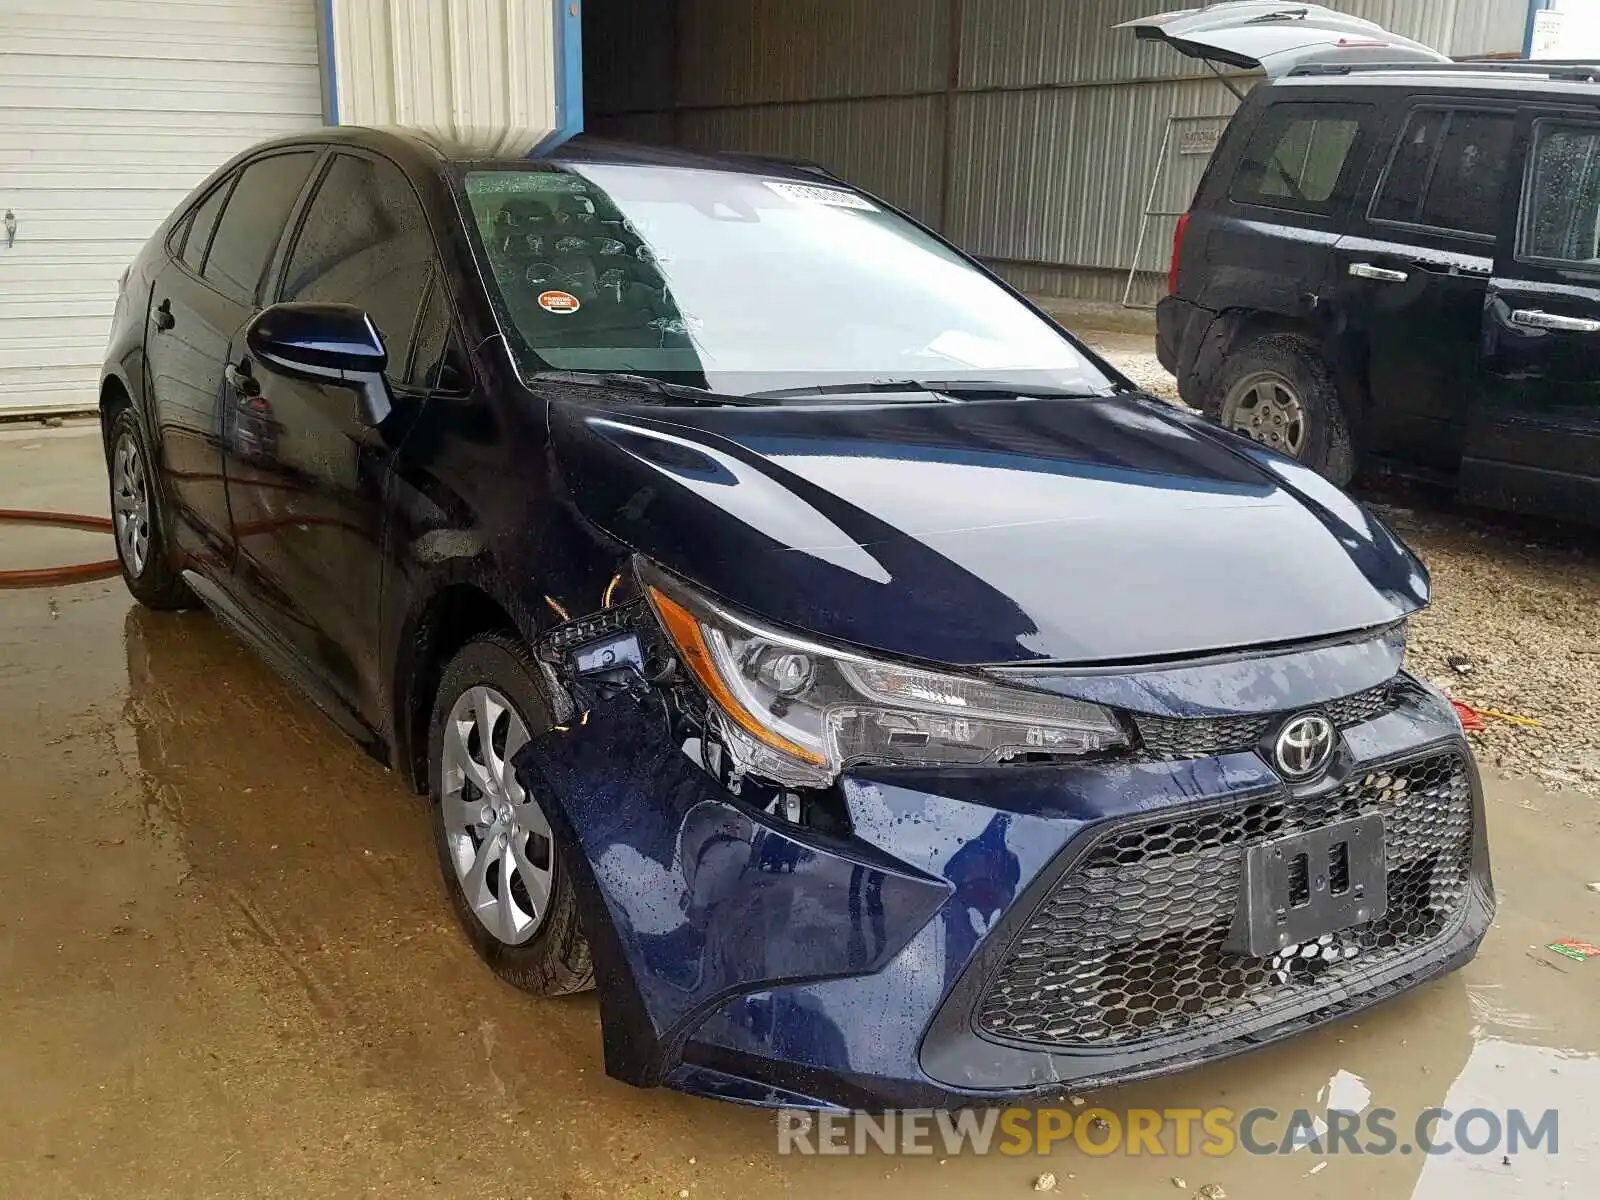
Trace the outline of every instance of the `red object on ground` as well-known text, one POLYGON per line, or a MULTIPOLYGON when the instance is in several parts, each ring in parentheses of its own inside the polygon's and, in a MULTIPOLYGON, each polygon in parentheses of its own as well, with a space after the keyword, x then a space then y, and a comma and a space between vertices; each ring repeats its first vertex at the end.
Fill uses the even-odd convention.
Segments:
POLYGON ((1451 703, 1462 723, 1464 729, 1470 732, 1479 732, 1486 730, 1486 724, 1482 715, 1470 706, 1458 700, 1451 699, 1451 703))
MULTIPOLYGON (((40 569, 0 571, 0 588, 19 588, 56 586, 110 577, 119 573, 120 567, 116 559, 40 569)), ((113 524, 109 518, 28 510, 0 509, 0 522, 56 526, 99 532, 114 532, 113 524)))

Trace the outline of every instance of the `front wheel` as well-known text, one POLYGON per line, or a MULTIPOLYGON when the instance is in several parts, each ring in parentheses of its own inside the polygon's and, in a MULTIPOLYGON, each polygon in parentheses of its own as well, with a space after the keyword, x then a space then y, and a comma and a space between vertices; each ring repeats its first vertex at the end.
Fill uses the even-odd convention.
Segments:
POLYGON ((511 760, 533 735, 549 728, 548 709, 539 690, 537 665, 521 643, 508 635, 492 634, 473 639, 456 654, 443 673, 430 723, 429 770, 436 847, 445 885, 458 920, 478 953, 503 979, 524 990, 545 995, 568 994, 594 986, 590 950, 580 928, 572 877, 540 802, 517 783, 511 760))
POLYGON ((1255 338, 1234 351, 1223 364, 1203 403, 1206 416, 1221 426, 1301 461, 1340 486, 1348 483, 1355 471, 1355 458, 1347 419, 1333 374, 1313 341, 1293 333, 1272 333, 1255 338))

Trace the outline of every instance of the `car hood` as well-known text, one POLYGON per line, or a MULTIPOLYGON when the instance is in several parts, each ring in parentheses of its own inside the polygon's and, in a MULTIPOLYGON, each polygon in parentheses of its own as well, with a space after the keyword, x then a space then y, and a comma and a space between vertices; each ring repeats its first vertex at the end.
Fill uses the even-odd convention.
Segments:
POLYGON ((1158 401, 1114 399, 676 409, 553 401, 549 421, 557 468, 576 510, 611 537, 751 613, 810 633, 897 655, 953 664, 1134 662, 1318 638, 1390 623, 1427 602, 1424 568, 1381 523, 1314 473, 1218 431, 1158 401))

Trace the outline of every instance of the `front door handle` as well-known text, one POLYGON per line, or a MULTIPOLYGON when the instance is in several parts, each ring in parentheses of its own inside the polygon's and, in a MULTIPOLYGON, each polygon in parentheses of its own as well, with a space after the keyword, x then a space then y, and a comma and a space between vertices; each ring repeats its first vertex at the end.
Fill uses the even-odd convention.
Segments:
POLYGON ((169 298, 161 301, 154 313, 153 319, 158 331, 167 331, 172 329, 176 323, 171 311, 171 303, 169 298))
POLYGON ((1349 265, 1348 274, 1353 277, 1385 282, 1398 283, 1408 282, 1409 277, 1408 272, 1379 267, 1370 263, 1356 262, 1349 265))
POLYGON ((1533 329, 1579 333, 1600 333, 1600 319, 1577 317, 1545 312, 1540 310, 1514 310, 1509 318, 1513 325, 1533 329))

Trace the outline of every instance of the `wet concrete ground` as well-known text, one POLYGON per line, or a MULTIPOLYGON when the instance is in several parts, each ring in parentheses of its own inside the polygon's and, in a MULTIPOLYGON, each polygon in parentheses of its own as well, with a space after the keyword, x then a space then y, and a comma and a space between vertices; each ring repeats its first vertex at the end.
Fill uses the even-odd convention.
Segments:
MULTIPOLYGON (((640 1092, 604 1077, 593 996, 541 1002, 514 992, 481 967, 453 926, 433 861, 424 806, 203 613, 159 615, 134 607, 117 580, 60 589, 0 593, 0 1139, 0 1195, 23 1197, 353 1196, 596 1197, 1022 1196, 1049 1170, 1064 1197, 1169 1197, 1219 1183, 1228 1197, 1497 1197, 1594 1195, 1600 1172, 1600 959, 1574 963, 1540 948, 1557 937, 1600 939, 1600 810, 1592 797, 1489 776, 1489 815, 1501 914, 1479 958, 1465 970, 1347 1022, 1231 1062, 1090 1097, 1109 1108, 1314 1108, 1331 1094, 1398 1110, 1402 1129, 1426 1106, 1561 1109, 1560 1154, 1477 1158, 1318 1158, 1306 1150, 1275 1159, 1089 1158, 1069 1149, 1041 1158, 780 1159, 771 1116, 661 1091, 640 1092)), ((56 435, 0 441, 0 508, 51 504, 105 512, 95 439, 56 435)), ((0 530, 0 569, 21 563, 11 530, 0 530)), ((30 548, 74 554, 84 546, 43 536, 30 548)))

